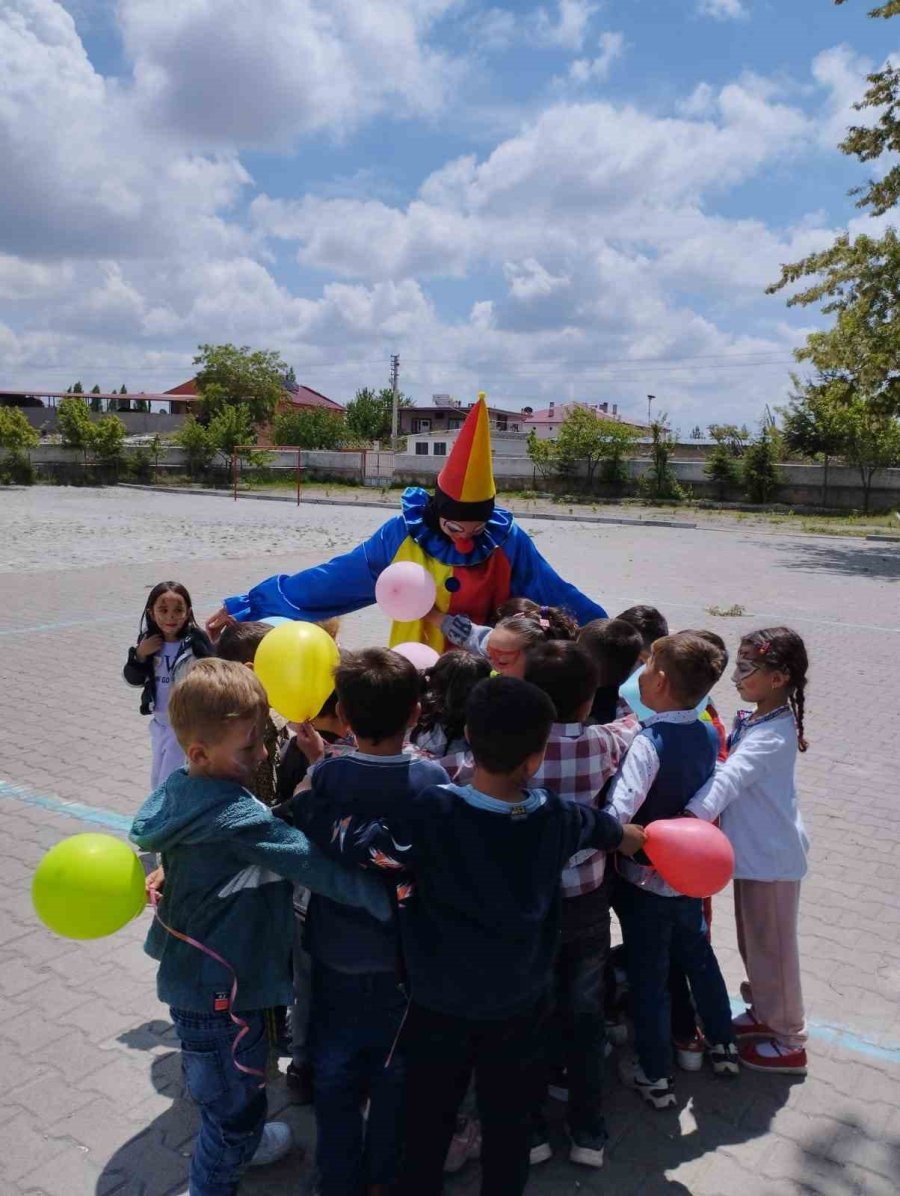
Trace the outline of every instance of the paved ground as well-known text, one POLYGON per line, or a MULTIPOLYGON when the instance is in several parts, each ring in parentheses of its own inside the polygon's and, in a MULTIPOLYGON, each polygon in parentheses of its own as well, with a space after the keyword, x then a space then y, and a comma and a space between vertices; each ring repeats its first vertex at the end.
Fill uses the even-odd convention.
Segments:
MULTIPOLYGON (((37 489, 0 494, 0 866, 6 881, 0 899, 0 1193, 69 1196, 98 1192, 161 1195, 183 1191, 194 1117, 183 1096, 167 1010, 155 1000, 152 963, 140 951, 145 922, 91 945, 59 940, 35 922, 28 894, 31 873, 42 852, 62 837, 84 829, 94 807, 125 825, 149 786, 147 727, 119 673, 148 588, 163 577, 185 581, 201 614, 276 569, 293 570, 353 544, 380 522, 383 512, 319 506, 296 511, 291 505, 133 492, 37 489)), ((808 732, 813 747, 800 764, 800 786, 814 846, 802 917, 804 978, 812 1028, 810 1076, 804 1084, 746 1073, 731 1085, 704 1076, 679 1078, 677 1112, 654 1115, 609 1077, 609 1119, 613 1141, 606 1169, 595 1174, 556 1160, 535 1172, 529 1194, 690 1192, 706 1196, 796 1193, 896 1193, 900 1187, 900 898, 895 740, 900 710, 897 668, 900 657, 900 555, 894 546, 749 532, 534 523, 527 526, 554 564, 615 611, 641 599, 659 604, 675 626, 711 626, 734 648, 740 631, 778 620, 793 623, 806 637, 813 663, 808 732), (706 607, 745 606, 745 618, 711 618, 706 607)), ((300 1154, 243 1185, 250 1194, 300 1193, 310 1170, 300 1154)), ((742 978, 734 944, 728 893, 716 902, 715 942, 733 994, 742 978)), ((346 620, 345 643, 383 642, 385 622, 372 610, 346 620)), ((307 1146, 313 1138, 309 1113, 291 1109, 286 1114, 307 1146)), ((456 1194, 478 1192, 477 1168, 471 1167, 447 1188, 456 1194)), ((735 704, 727 682, 716 697, 729 715, 735 704)), ((278 1080, 270 1088, 273 1107, 285 1103, 278 1080)))

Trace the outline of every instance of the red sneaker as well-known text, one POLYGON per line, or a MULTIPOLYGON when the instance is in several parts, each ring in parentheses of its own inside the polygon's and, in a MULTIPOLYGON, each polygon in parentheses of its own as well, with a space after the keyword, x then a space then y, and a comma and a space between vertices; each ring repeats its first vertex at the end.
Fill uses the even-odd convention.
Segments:
POLYGON ((770 1027, 757 1021, 751 1010, 747 1010, 732 1020, 732 1026, 735 1037, 738 1041, 756 1038, 772 1038, 773 1032, 770 1027))
POLYGON ((779 1074, 806 1076, 807 1072, 807 1055, 805 1049, 786 1047, 774 1040, 767 1040, 760 1042, 747 1042, 740 1044, 738 1049, 741 1063, 748 1069, 779 1074))

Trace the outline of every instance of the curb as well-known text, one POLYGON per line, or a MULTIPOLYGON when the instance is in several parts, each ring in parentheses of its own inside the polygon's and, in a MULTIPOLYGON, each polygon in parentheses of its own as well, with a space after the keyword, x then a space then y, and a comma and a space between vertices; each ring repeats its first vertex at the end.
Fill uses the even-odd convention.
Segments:
MULTIPOLYGON (((687 529, 697 529, 698 525, 694 522, 591 515, 566 515, 542 512, 519 512, 511 510, 513 517, 520 520, 540 520, 554 522, 565 522, 687 529)), ((159 486, 131 483, 118 483, 118 488, 169 494, 185 494, 218 497, 233 499, 233 492, 215 489, 199 490, 187 487, 159 486)), ((373 501, 355 501, 327 498, 307 498, 301 500, 301 505, 329 505, 360 508, 396 509, 397 504, 373 501)), ((239 498, 255 501, 286 502, 296 505, 296 497, 285 495, 240 493, 239 498)))

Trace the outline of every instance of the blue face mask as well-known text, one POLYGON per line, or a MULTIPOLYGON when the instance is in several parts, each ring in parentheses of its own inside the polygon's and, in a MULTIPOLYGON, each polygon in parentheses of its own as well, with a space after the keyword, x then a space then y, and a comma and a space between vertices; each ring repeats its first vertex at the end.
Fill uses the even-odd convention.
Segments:
MULTIPOLYGON (((641 700, 639 679, 644 670, 645 666, 643 665, 629 676, 619 689, 619 696, 625 700, 639 719, 643 721, 656 713, 645 705, 641 700)), ((695 708, 697 714, 701 715, 706 706, 708 701, 708 696, 702 699, 695 708)))

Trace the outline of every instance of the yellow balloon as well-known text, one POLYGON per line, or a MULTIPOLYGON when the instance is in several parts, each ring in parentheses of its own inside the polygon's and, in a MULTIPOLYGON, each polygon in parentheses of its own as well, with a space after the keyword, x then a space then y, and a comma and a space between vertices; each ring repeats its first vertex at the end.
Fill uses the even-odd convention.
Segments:
POLYGON ((82 833, 59 842, 45 854, 35 872, 32 883, 32 899, 35 910, 45 925, 58 934, 75 939, 94 939, 114 933, 139 914, 146 903, 144 870, 136 854, 125 842, 110 835, 99 833, 82 833))
POLYGON ((334 688, 334 671, 340 660, 337 644, 328 633, 314 623, 293 621, 275 627, 260 641, 253 665, 257 676, 266 691, 270 706, 291 722, 303 722, 316 716, 334 688))

